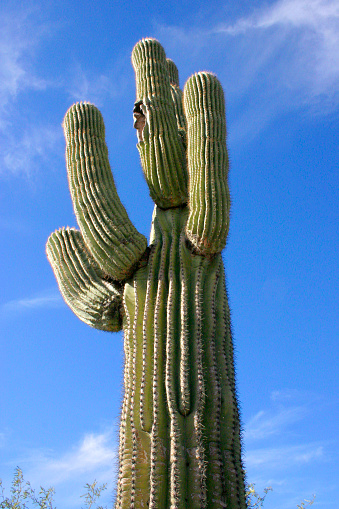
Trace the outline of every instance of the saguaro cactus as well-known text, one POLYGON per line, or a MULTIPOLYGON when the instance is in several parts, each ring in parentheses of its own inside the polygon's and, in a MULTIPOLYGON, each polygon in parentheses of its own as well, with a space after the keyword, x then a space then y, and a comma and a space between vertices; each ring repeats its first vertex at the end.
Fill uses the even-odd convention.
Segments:
POLYGON ((56 276, 63 297, 79 318, 93 327, 112 332, 124 329, 124 395, 121 417, 118 479, 116 508, 184 509, 215 508, 241 509, 246 507, 243 470, 241 460, 240 424, 234 377, 233 347, 221 250, 225 247, 228 228, 230 202, 227 181, 228 165, 224 95, 221 86, 215 75, 205 72, 197 73, 188 80, 182 93, 179 88, 177 69, 172 61, 167 60, 162 46, 155 39, 143 39, 133 48, 132 61, 136 74, 137 96, 134 111, 142 168, 155 204, 150 243, 134 228, 117 194, 109 164, 102 117, 96 107, 87 103, 74 104, 66 114, 64 123, 69 184, 80 231, 68 228, 55 231, 47 242, 47 254, 56 276))

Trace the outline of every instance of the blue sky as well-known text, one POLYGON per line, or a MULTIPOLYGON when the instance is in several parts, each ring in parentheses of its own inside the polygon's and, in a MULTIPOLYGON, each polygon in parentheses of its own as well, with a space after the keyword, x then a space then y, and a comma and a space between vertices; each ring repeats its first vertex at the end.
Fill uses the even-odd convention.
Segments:
POLYGON ((237 355, 238 388, 244 429, 244 454, 248 478, 260 491, 268 484, 273 488, 264 505, 268 509, 290 509, 316 492, 316 508, 336 509, 339 489, 338 405, 338 198, 339 0, 218 1, 154 2, 143 1, 2 1, 0 7, 0 230, 1 241, 0 350, 0 476, 7 487, 17 464, 35 487, 54 485, 58 509, 80 508, 84 484, 95 480, 110 483, 103 502, 111 502, 115 482, 118 420, 122 391, 122 335, 97 332, 80 322, 64 304, 45 254, 46 239, 55 228, 76 225, 67 183, 61 122, 70 104, 82 100, 94 102, 104 115, 110 160, 120 197, 137 229, 148 237, 153 206, 141 170, 132 118, 135 87, 130 57, 133 46, 142 37, 155 36, 179 67, 181 86, 197 70, 215 71, 223 85, 226 96, 232 208, 230 236, 224 254, 237 355))

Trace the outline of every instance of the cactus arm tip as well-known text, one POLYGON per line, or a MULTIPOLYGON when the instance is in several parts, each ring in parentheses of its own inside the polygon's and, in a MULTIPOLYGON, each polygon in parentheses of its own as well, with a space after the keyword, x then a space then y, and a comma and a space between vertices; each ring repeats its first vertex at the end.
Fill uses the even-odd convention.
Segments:
POLYGON ((229 224, 230 195, 227 181, 229 164, 226 143, 226 125, 224 93, 221 84, 214 74, 207 72, 199 72, 189 78, 184 87, 184 109, 187 121, 187 150, 189 181, 189 206, 190 212, 186 228, 187 237, 200 254, 213 255, 222 251, 226 244, 229 224))
POLYGON ((105 276, 93 258, 85 247, 81 233, 73 228, 61 228, 50 235, 46 245, 46 253, 55 275, 61 293, 65 301, 76 315, 84 322, 94 328, 106 331, 116 332, 122 329, 123 310, 122 305, 122 288, 120 284, 105 276))
POLYGON ((158 41, 154 39, 148 38, 140 40, 135 46, 132 53, 132 62, 136 78, 136 98, 142 105, 146 120, 142 135, 142 140, 138 145, 143 171, 150 190, 151 197, 160 208, 166 209, 181 206, 187 204, 187 173, 185 149, 181 133, 179 132, 178 125, 180 114, 172 97, 173 86, 170 80, 175 81, 173 65, 169 66, 164 49, 158 41))

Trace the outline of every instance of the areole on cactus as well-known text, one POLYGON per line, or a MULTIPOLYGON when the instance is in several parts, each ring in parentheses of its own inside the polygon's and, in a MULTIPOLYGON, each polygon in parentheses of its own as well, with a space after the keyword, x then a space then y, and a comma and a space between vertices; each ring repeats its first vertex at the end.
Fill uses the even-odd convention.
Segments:
POLYGON ((66 114, 64 123, 68 177, 74 208, 80 231, 67 228, 53 232, 47 243, 47 253, 64 299, 81 320, 95 328, 113 332, 124 328, 124 396, 121 415, 118 478, 116 508, 184 509, 217 508, 241 509, 246 507, 244 476, 241 458, 240 424, 234 374, 233 345, 222 255, 228 233, 230 200, 227 182, 228 164, 224 94, 218 79, 211 73, 199 72, 187 81, 183 94, 179 88, 178 71, 158 41, 150 38, 139 41, 133 49, 132 60, 136 75, 137 94, 134 112, 142 168, 155 204, 150 243, 134 228, 118 196, 109 164, 103 119, 97 108, 89 103, 74 104, 66 114))

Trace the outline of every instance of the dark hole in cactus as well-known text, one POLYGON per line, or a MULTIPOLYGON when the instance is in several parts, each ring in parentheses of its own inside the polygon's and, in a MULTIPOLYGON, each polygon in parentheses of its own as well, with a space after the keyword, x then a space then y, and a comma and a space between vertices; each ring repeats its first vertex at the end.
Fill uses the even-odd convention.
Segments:
POLYGON ((139 142, 143 141, 143 132, 146 122, 146 118, 141 107, 143 103, 141 102, 143 101, 139 101, 134 104, 133 113, 134 124, 133 125, 136 130, 137 130, 138 136, 138 140, 139 142))

